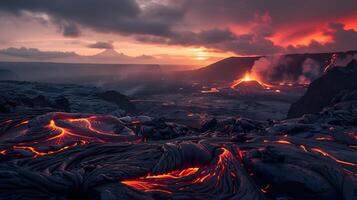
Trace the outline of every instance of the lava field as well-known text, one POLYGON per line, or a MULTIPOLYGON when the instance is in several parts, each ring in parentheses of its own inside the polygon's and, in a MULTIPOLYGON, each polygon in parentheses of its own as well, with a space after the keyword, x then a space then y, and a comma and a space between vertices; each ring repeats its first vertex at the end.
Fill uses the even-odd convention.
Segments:
MULTIPOLYGON (((258 120, 239 117, 214 118, 206 120, 197 128, 159 118, 141 115, 123 116, 103 113, 89 114, 75 112, 53 111, 57 107, 63 107, 63 101, 47 103, 46 109, 21 109, 16 112, 10 112, 16 103, 10 96, 1 102, 2 110, 9 110, 0 114, 0 199, 247 199, 301 199, 352 200, 357 199, 357 90, 348 83, 341 82, 341 86, 322 109, 317 112, 310 113, 305 109, 303 114, 294 112, 300 112, 299 106, 308 106, 300 100, 290 112, 298 117, 280 120, 258 120)), ((318 84, 324 78, 339 76, 355 76, 356 67, 345 68, 333 70, 311 84, 303 99, 316 98, 316 91, 323 91, 318 84)), ((96 109, 101 109, 100 101, 94 97, 87 97, 98 104, 96 109)), ((84 106, 79 104, 71 107, 79 110, 84 106)), ((106 109, 111 110, 111 105, 104 103, 106 109)), ((27 98, 28 102, 35 99, 27 98)))

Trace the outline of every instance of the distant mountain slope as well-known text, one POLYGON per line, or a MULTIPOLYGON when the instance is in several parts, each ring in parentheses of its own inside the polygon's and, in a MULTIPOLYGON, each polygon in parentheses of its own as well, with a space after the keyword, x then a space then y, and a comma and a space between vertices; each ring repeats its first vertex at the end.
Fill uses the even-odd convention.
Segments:
MULTIPOLYGON (((147 79, 151 78, 155 78, 162 73, 161 69, 159 65, 145 64, 97 64, 75 63, 57 63, 35 62, 0 62, 0 69, 6 70, 10 70, 16 74, 17 80, 38 81, 55 82, 59 80, 67 80, 68 82, 79 81, 80 83, 80 78, 93 78, 93 80, 120 80, 125 79, 131 77, 143 76, 147 79)), ((1 79, 1 73, 0 76, 1 79)))
POLYGON ((338 58, 342 60, 349 57, 353 56, 357 56, 357 51, 347 51, 349 52, 325 53, 317 53, 295 54, 291 54, 275 56, 247 57, 230 57, 222 60, 200 69, 194 71, 193 73, 195 78, 200 80, 209 81, 232 81, 240 77, 242 77, 245 72, 251 70, 254 65, 256 61, 262 58, 274 59, 274 65, 269 73, 270 77, 269 76, 270 81, 279 81, 287 79, 293 80, 297 80, 304 70, 303 66, 307 59, 311 60, 318 65, 319 71, 322 72, 325 67, 330 63, 332 58, 334 54, 338 55, 338 58))
POLYGON ((236 77, 241 77, 246 71, 250 70, 256 60, 257 60, 261 57, 230 57, 217 62, 210 65, 206 67, 196 70, 195 73, 196 77, 206 80, 214 80, 218 81, 227 80, 234 80, 238 78, 236 77))

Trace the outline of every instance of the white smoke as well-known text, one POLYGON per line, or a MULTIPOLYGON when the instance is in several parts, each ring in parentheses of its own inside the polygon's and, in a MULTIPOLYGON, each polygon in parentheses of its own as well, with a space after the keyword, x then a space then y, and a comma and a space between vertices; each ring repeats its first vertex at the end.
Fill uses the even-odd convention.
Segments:
POLYGON ((291 58, 283 56, 269 56, 267 57, 263 57, 257 60, 254 64, 250 72, 253 76, 258 77, 263 80, 269 82, 278 80, 287 83, 294 83, 307 84, 321 75, 321 65, 318 61, 308 58, 303 61, 301 65, 301 74, 297 74, 293 72, 295 70, 288 70, 285 68, 293 67, 288 63, 293 63, 291 58))
POLYGON ((266 56, 268 57, 263 57, 255 61, 253 66, 250 72, 252 76, 261 78, 262 79, 266 81, 270 81, 271 77, 272 77, 276 67, 284 60, 282 56, 266 56))
POLYGON ((303 84, 308 84, 313 80, 320 76, 321 74, 321 70, 320 63, 310 58, 307 58, 302 64, 302 73, 298 78, 298 83, 303 84))

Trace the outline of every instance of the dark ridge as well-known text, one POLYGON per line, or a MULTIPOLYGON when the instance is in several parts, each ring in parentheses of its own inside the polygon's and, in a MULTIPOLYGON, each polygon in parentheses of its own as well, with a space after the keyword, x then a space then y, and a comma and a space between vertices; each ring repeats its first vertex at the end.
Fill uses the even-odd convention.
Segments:
POLYGON ((308 114, 320 112, 325 107, 330 104, 334 97, 336 97, 340 92, 344 90, 357 89, 357 83, 356 79, 357 75, 357 60, 353 60, 345 67, 334 67, 321 77, 312 82, 303 97, 300 98, 296 103, 292 104, 289 110, 287 118, 294 118, 299 117, 305 114, 308 114))
MULTIPOLYGON (((238 78, 243 76, 245 72, 251 70, 255 62, 256 61, 265 56, 258 56, 256 57, 231 57, 224 59, 200 69, 193 71, 193 75, 196 79, 204 81, 212 81, 219 82, 223 81, 230 82, 238 78)), ((281 55, 282 62, 279 63, 274 69, 271 74, 270 80, 266 80, 272 82, 285 80, 287 75, 291 80, 297 80, 302 73, 302 69, 303 63, 306 59, 310 58, 319 63, 321 73, 329 63, 333 54, 338 54, 338 57, 343 59, 349 55, 357 54, 357 51, 349 51, 347 52, 316 53, 295 54, 291 54, 281 55)))

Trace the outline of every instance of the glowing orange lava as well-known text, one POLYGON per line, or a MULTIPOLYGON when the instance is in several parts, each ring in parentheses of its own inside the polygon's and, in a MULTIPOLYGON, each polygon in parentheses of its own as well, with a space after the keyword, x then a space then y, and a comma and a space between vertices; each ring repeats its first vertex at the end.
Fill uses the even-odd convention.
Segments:
POLYGON ((75 147, 75 146, 88 144, 88 142, 86 141, 81 140, 81 141, 75 143, 71 145, 65 146, 57 150, 50 151, 46 152, 41 152, 33 147, 29 146, 13 146, 13 149, 21 149, 28 150, 34 153, 35 155, 32 157, 45 156, 43 155, 48 155, 52 154, 57 153, 64 150, 75 147))
POLYGON ((61 133, 46 140, 48 141, 58 139, 57 141, 58 143, 66 136, 71 136, 82 137, 87 137, 85 136, 80 135, 76 134, 75 134, 66 129, 56 125, 55 121, 53 120, 51 120, 49 125, 47 126, 51 129, 55 131, 57 131, 61 133))
MULTIPOLYGON (((126 180, 120 182, 135 189, 146 192, 162 192, 171 194, 176 191, 184 190, 191 185, 203 183, 203 182, 212 179, 214 179, 218 185, 218 183, 222 177, 222 176, 226 171, 227 165, 229 160, 234 158, 233 154, 229 150, 225 148, 221 148, 222 152, 219 156, 217 163, 213 166, 209 166, 204 169, 201 169, 197 167, 192 167, 181 170, 178 170, 167 173, 156 175, 149 175, 132 180, 126 180), (179 187, 175 189, 170 187, 179 187)), ((237 176, 235 172, 230 172, 230 177, 236 180, 237 176)))
POLYGON ((304 150, 302 151, 308 152, 305 146, 304 145, 300 145, 300 147, 304 150))
POLYGON ((277 142, 275 143, 286 144, 293 144, 289 141, 285 140, 278 140, 274 142, 277 142))
POLYGON ((259 78, 260 77, 253 76, 250 72, 246 72, 243 78, 235 80, 233 82, 230 87, 233 89, 238 85, 243 82, 255 81, 257 82, 266 89, 270 88, 271 86, 262 82, 259 78))
POLYGON ((26 121, 23 121, 15 126, 16 127, 27 124, 30 122, 28 120, 24 120, 26 121))
POLYGON ((0 153, 2 155, 6 155, 7 150, 1 150, 0 153))
MULTIPOLYGON (((306 146, 302 145, 298 145, 304 152, 316 152, 321 154, 322 155, 330 158, 338 163, 345 165, 356 166, 357 166, 357 163, 354 163, 340 160, 329 154, 321 149, 317 148, 307 148, 306 146)), ((297 145, 292 143, 290 141, 284 140, 268 141, 270 140, 263 140, 264 143, 272 142, 282 144, 297 145)))
POLYGON ((311 148, 312 151, 317 152, 324 156, 328 157, 332 159, 338 163, 346 165, 355 166, 357 166, 357 163, 353 163, 345 161, 340 160, 336 158, 328 153, 320 149, 316 148, 311 148))
POLYGON ((99 134, 110 136, 117 136, 116 134, 112 133, 107 133, 105 132, 94 128, 92 124, 93 123, 92 120, 96 118, 94 117, 90 117, 86 118, 82 118, 72 119, 68 119, 68 121, 74 123, 78 122, 80 123, 84 123, 85 127, 87 128, 91 131, 96 133, 99 134))
POLYGON ((335 139, 331 137, 317 137, 316 140, 323 141, 334 141, 335 139))

